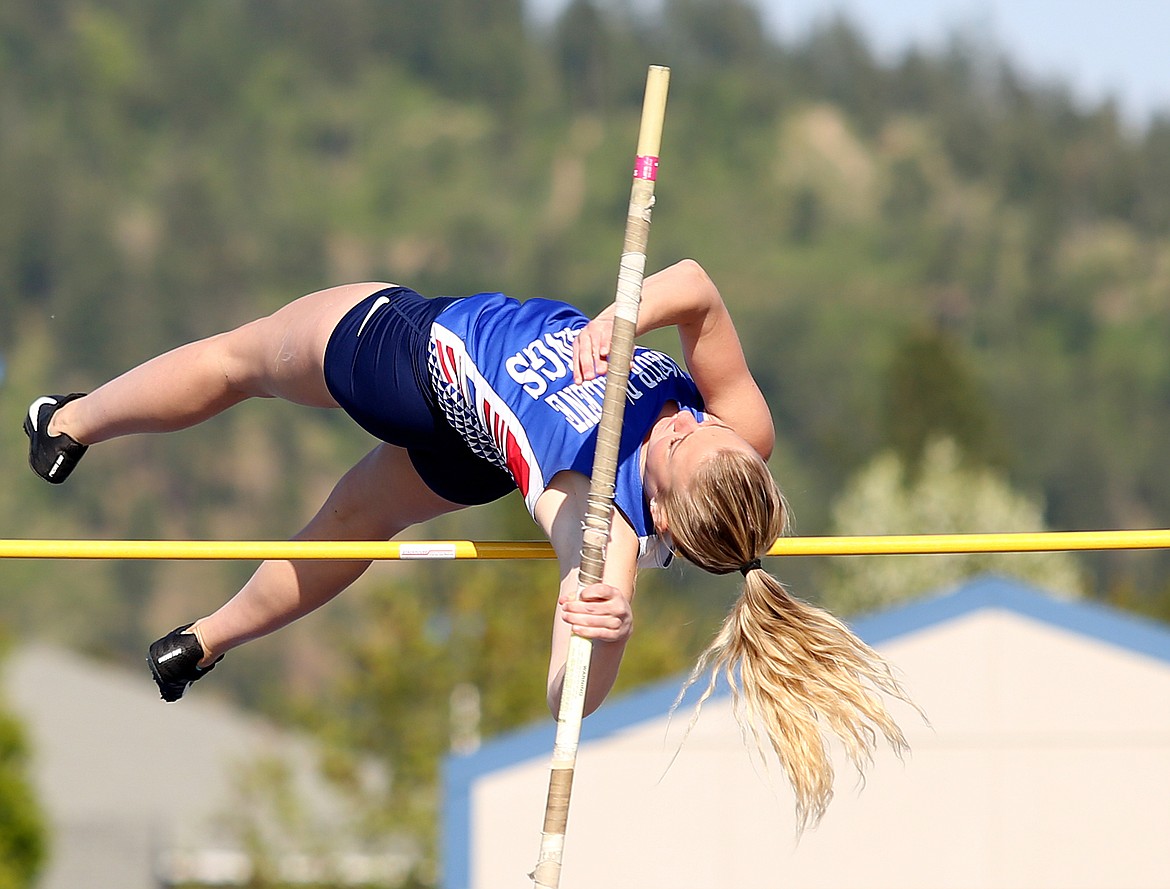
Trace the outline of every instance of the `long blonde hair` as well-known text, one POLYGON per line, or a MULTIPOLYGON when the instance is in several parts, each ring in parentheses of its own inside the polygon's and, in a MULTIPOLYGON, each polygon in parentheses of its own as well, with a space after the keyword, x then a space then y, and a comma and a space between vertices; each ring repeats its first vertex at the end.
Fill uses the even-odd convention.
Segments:
POLYGON ((910 702, 886 661, 830 613, 793 597, 778 580, 759 566, 759 559, 788 528, 788 508, 764 461, 753 453, 723 449, 705 459, 685 488, 661 492, 659 499, 676 549, 688 560, 716 575, 741 570, 745 577, 743 590, 708 649, 701 655, 679 698, 706 673, 710 675, 697 709, 711 696, 721 675, 732 689, 736 719, 763 751, 762 730, 785 771, 795 793, 798 830, 818 823, 832 798, 834 769, 826 743, 826 730, 840 739, 854 765, 862 772, 871 760, 880 734, 900 757, 908 748, 906 739, 886 708, 879 692, 910 702))

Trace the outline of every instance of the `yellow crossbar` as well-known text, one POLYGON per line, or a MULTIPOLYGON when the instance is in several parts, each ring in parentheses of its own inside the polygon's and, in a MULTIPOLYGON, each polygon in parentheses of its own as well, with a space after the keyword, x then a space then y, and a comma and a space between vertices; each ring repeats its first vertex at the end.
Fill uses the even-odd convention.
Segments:
MULTIPOLYGON (((549 543, 532 541, 324 541, 64 540, 0 539, 0 559, 253 560, 284 559, 313 560, 365 560, 552 559, 555 555, 549 543)), ((968 534, 858 536, 781 538, 768 550, 771 556, 816 556, 1038 552, 1170 548, 1170 529, 1138 530, 968 534)))

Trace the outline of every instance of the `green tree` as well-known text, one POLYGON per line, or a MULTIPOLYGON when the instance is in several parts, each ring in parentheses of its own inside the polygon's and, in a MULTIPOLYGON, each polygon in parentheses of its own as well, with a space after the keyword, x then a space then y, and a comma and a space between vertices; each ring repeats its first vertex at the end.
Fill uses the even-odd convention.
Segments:
POLYGON ((29 751, 22 727, 13 715, 0 708, 0 889, 32 889, 46 859, 48 839, 44 816, 29 779, 29 751))
POLYGON ((565 91, 574 108, 587 111, 600 111, 605 107, 611 88, 610 70, 616 42, 609 29, 607 18, 593 0, 572 0, 556 22, 553 36, 554 50, 564 83, 565 91))
MULTIPOLYGON (((900 458, 889 451, 877 457, 851 480, 832 510, 835 535, 941 534, 1045 531, 1042 502, 1014 491, 1004 477, 989 469, 965 465, 953 440, 937 437, 926 445, 918 472, 912 478, 900 458)), ((825 564, 821 576, 820 592, 827 606, 847 614, 897 604, 986 572, 1015 576, 1064 595, 1081 593, 1084 580, 1076 558, 1066 553, 1029 554, 957 554, 837 558, 825 564)))
POLYGON ((941 330, 927 329, 911 333, 897 347, 887 373, 884 425, 884 442, 899 458, 911 477, 916 473, 928 443, 933 437, 944 436, 955 442, 967 459, 977 464, 1002 465, 1003 454, 990 407, 965 362, 957 339, 941 330))
POLYGON ((1156 118, 1147 131, 1141 149, 1139 160, 1140 187, 1135 210, 1135 221, 1147 231, 1165 234, 1170 230, 1170 177, 1170 110, 1156 118))
POLYGON ((871 134, 877 131, 890 110, 890 78, 885 69, 876 61, 864 36, 857 27, 841 15, 812 30, 807 41, 793 51, 796 72, 808 92, 839 105, 862 130, 871 134))

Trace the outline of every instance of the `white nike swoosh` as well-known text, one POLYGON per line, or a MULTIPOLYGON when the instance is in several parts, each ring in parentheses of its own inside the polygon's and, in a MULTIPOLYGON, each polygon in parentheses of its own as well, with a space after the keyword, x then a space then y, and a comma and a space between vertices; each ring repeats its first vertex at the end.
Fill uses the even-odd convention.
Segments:
POLYGON ((356 335, 360 336, 364 328, 372 317, 381 307, 390 303, 390 297, 383 296, 375 300, 359 327, 356 335))
POLYGON ((31 425, 34 432, 39 431, 37 427, 38 425, 39 411, 42 406, 57 404, 57 399, 50 397, 42 397, 35 400, 29 408, 29 416, 31 425))

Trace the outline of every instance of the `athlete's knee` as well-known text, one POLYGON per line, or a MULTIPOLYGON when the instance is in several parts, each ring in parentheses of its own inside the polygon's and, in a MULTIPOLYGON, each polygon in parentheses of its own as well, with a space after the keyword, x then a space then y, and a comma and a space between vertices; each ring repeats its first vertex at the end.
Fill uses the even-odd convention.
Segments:
POLYGON ((461 508, 433 493, 420 478, 405 450, 388 444, 380 444, 353 467, 337 485, 326 504, 333 521, 346 525, 352 534, 375 539, 388 539, 410 526, 461 508))

